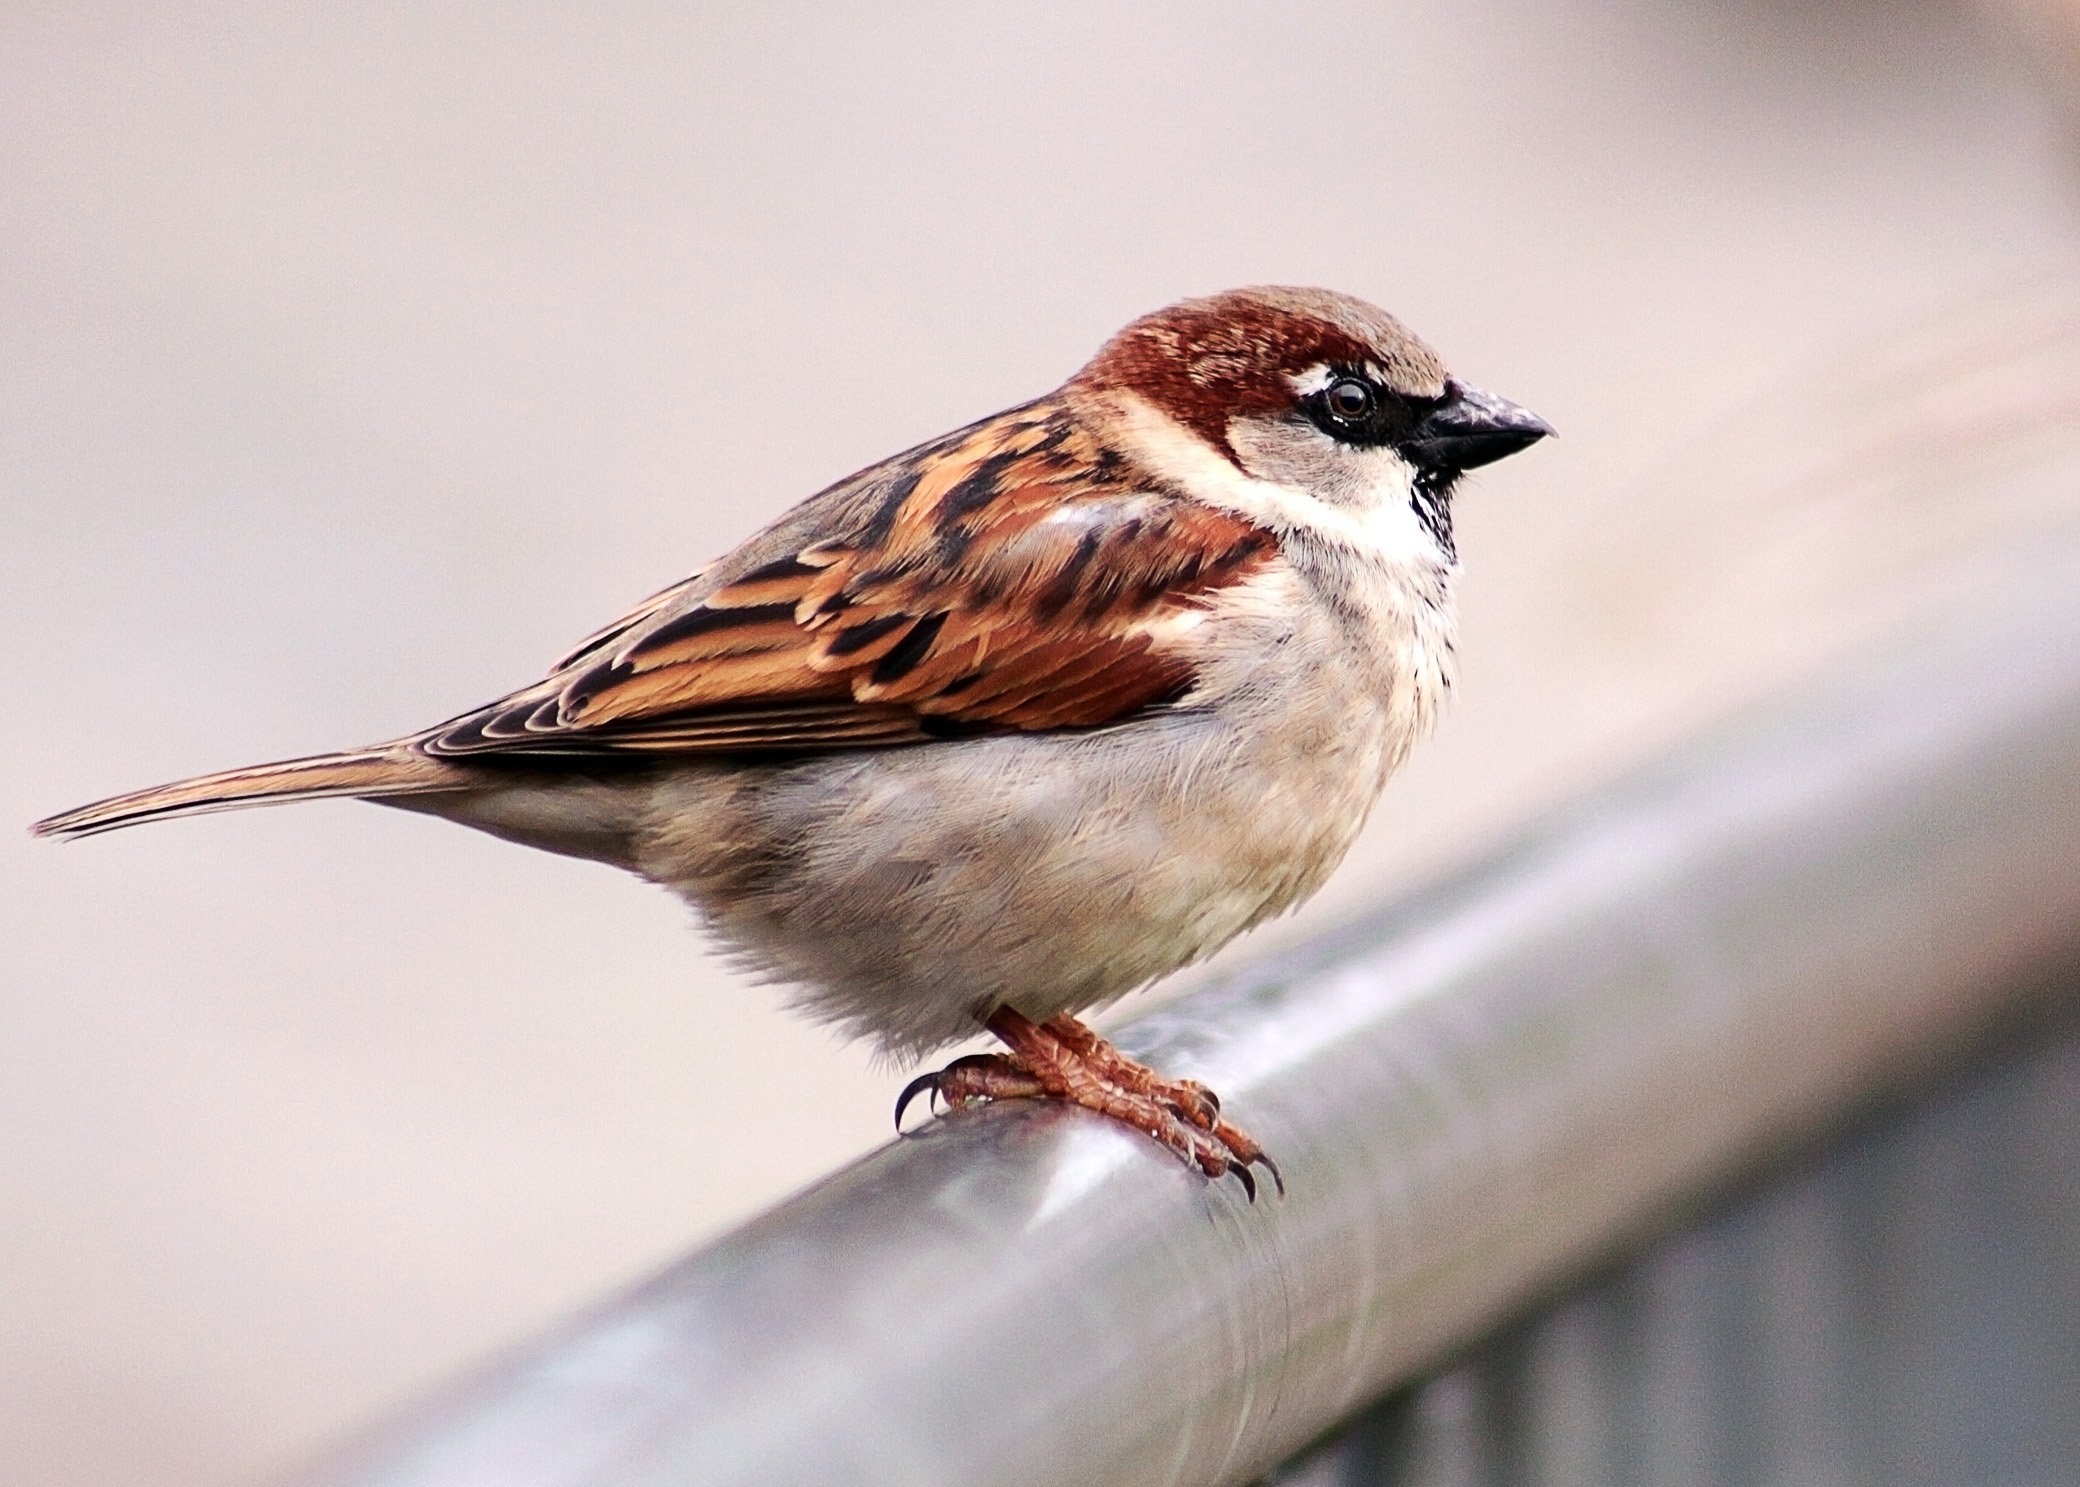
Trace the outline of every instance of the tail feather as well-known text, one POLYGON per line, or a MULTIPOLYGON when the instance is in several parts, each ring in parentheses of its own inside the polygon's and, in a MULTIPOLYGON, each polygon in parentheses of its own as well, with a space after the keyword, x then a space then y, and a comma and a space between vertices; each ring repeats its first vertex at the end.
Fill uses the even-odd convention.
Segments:
POLYGON ((233 769, 119 795, 41 820, 30 828, 32 834, 65 839, 82 837, 162 818, 302 800, 338 797, 386 797, 466 788, 474 773, 466 767, 431 759, 406 746, 392 745, 233 769))

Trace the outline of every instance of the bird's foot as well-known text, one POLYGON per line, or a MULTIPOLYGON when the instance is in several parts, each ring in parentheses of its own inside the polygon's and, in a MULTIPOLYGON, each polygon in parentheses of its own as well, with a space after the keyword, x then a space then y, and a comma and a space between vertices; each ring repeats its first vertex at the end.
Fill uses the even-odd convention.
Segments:
POLYGON ((912 1081, 897 1100, 897 1122, 910 1101, 927 1090, 951 1108, 984 1101, 1023 1098, 1052 1098, 1084 1106, 1146 1133, 1211 1178, 1234 1174, 1253 1202, 1257 1188, 1252 1166, 1262 1164, 1283 1196, 1285 1189, 1279 1170, 1254 1139, 1221 1117, 1218 1098, 1195 1080, 1169 1080, 1117 1050, 1086 1025, 1064 1014, 1039 1025, 1006 1007, 988 1019, 988 1028, 1008 1045, 1010 1053, 970 1055, 912 1081))

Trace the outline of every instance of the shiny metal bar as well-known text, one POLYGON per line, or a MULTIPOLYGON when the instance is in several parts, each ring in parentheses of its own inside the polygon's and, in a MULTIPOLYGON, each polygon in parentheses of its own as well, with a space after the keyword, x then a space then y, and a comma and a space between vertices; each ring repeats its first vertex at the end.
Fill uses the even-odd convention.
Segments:
POLYGON ((1952 1077, 1917 1082, 1837 1138, 1781 1164, 1723 1204, 1489 1337, 1411 1389, 1396 1391, 1275 1474, 1276 1487, 1809 1487, 1825 1484, 1943 1487, 2080 1482, 2080 1124, 2080 962, 2047 987, 2045 1012, 2004 1031, 1952 1077))
POLYGON ((367 1438, 301 1481, 343 1487, 647 1487, 651 1484, 1230 1484, 1245 1482, 1597 1257, 1666 1222, 1676 1206, 1963 1040, 2080 936, 2080 565, 2033 601, 1979 607, 1968 630, 1910 643, 1599 794, 1447 885, 1130 1025, 1121 1042, 1170 1071, 1208 1080, 1283 1163, 1290 1196, 1249 1205, 1234 1182, 1206 1184, 1144 1139, 1077 1112, 1014 1105, 956 1115, 886 1148, 367 1438))

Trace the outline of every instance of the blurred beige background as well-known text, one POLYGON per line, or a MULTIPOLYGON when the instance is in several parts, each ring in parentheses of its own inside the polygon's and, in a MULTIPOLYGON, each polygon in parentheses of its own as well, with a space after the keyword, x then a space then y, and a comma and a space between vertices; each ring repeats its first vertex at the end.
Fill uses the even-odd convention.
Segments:
POLYGON ((2080 345, 2066 134, 2021 46, 1979 12, 1943 4, 1496 0, 1457 5, 1246 6, 1190 5, 183 7, 12 4, 0 22, 0 457, 0 729, 0 1480, 50 1486, 242 1483, 883 1141, 896 1080, 707 959, 686 914, 652 888, 425 820, 347 804, 215 817, 60 848, 22 838, 19 823, 120 787, 395 734, 529 681, 566 644, 833 477, 1057 382, 1123 320, 1177 296, 1260 280, 1324 283, 1387 303, 1476 381, 1543 412, 1563 437, 1484 476, 1461 500, 1468 636, 1462 701, 1320 904, 1242 949, 1252 954, 1480 848, 1526 814, 1897 622, 1970 623, 1974 591, 2004 552, 2071 532, 2080 345))

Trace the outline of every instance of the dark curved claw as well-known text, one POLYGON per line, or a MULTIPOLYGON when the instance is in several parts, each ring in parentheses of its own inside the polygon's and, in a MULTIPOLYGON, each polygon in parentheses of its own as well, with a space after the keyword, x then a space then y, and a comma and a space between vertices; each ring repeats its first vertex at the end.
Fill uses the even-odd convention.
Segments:
POLYGON ((1272 1158, 1261 1152, 1252 1160, 1264 1166, 1273 1179, 1278 1195, 1282 1200, 1286 1195, 1286 1187, 1279 1168, 1272 1158))
POLYGON ((919 1095, 929 1090, 936 1097, 943 1071, 932 1071, 915 1078, 906 1085, 900 1093, 895 1104, 894 1121, 898 1135, 903 1134, 902 1120, 908 1105, 919 1095))
POLYGON ((1229 1174, 1235 1176, 1243 1186, 1249 1202, 1254 1206, 1257 1196, 1257 1184, 1247 1164, 1235 1163, 1228 1168, 1229 1174))

